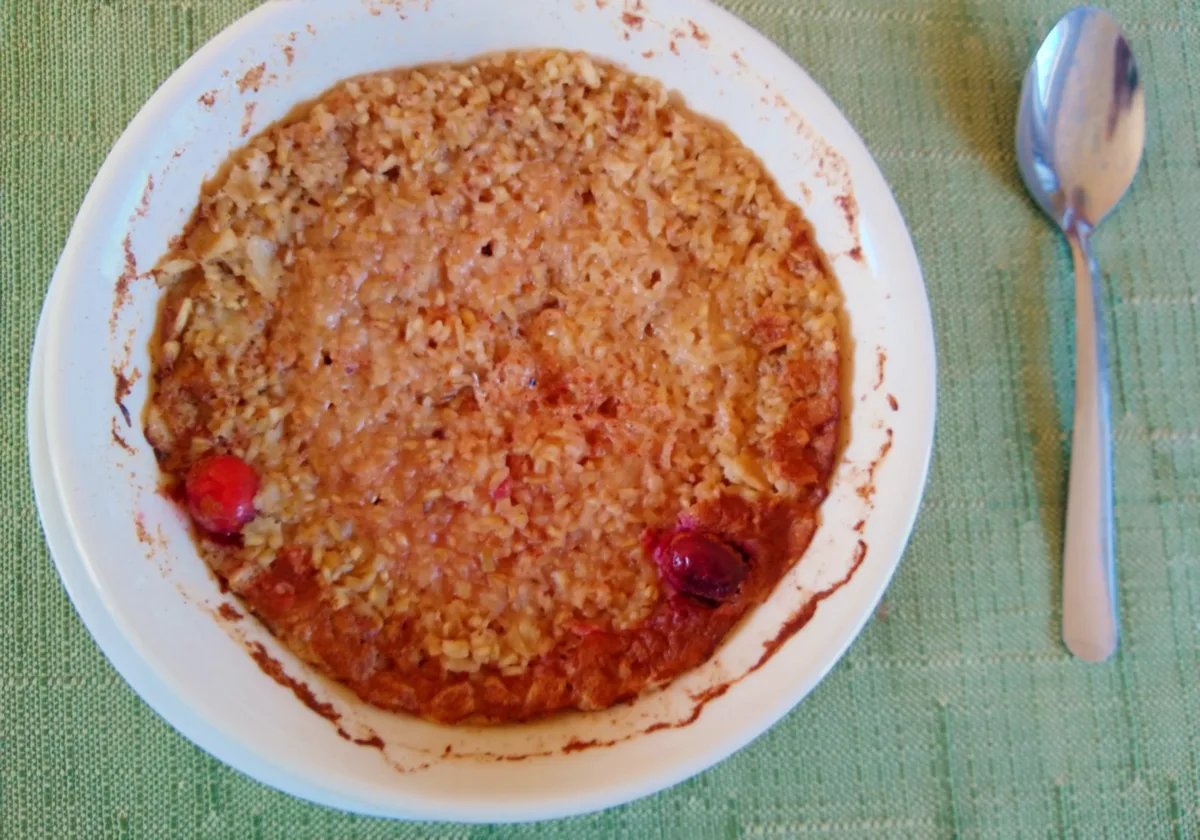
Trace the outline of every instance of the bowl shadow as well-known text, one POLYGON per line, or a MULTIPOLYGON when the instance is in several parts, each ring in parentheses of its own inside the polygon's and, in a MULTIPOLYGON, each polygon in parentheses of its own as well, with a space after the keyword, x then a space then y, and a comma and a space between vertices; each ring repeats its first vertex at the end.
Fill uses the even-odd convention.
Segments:
POLYGON ((1017 109, 1020 97, 1020 88, 1028 57, 1021 55, 1012 43, 995 37, 995 33, 1007 27, 993 27, 985 31, 980 11, 965 0, 935 0, 932 5, 923 61, 933 82, 929 90, 955 131, 972 152, 997 179, 1017 191, 1022 189, 1018 178, 1014 145, 1017 109))
POLYGON ((1015 131, 1022 79, 1047 21, 1039 18, 1018 38, 1011 17, 1020 13, 997 4, 982 6, 962 0, 932 0, 921 58, 929 78, 926 88, 961 147, 996 181, 988 190, 1001 189, 1024 204, 1028 212, 1012 214, 1018 227, 1024 217, 1028 222, 1025 237, 1013 236, 1019 250, 985 273, 986 281, 1001 284, 996 297, 1004 303, 1004 347, 991 350, 1009 354, 1020 465, 1023 512, 1032 513, 1041 532, 1039 543, 1047 553, 1045 570, 1049 585, 1044 593, 1050 624, 1046 631, 1057 640, 1061 613, 1061 569, 1073 369, 1072 354, 1073 316, 1069 267, 1063 264, 1064 246, 1049 220, 1042 218, 1021 184, 1015 153, 1015 131))

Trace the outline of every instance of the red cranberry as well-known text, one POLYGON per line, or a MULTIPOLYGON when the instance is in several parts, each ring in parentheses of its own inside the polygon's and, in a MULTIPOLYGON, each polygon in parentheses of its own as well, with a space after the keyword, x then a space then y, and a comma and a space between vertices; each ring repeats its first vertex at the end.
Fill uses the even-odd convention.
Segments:
POLYGON ((259 486, 258 476, 249 464, 234 455, 210 455, 193 464, 186 477, 185 490, 189 512, 198 526, 210 534, 228 536, 236 534, 255 516, 253 500, 259 486))
POLYGON ((748 565, 739 552, 715 537, 695 531, 682 530, 666 533, 659 537, 653 549, 653 556, 663 579, 681 593, 710 601, 722 601, 734 595, 748 574, 748 565))

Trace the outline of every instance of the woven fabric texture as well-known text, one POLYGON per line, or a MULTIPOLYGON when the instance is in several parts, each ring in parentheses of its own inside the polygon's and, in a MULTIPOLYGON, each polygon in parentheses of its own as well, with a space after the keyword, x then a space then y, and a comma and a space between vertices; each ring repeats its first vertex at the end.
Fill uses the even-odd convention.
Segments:
POLYGON ((1148 89, 1147 150, 1136 187, 1097 236, 1110 336, 1122 645, 1115 660, 1094 667, 1072 660, 1058 640, 1061 536, 1072 388, 1071 265, 1066 247, 1021 192, 1012 147, 1014 115, 1024 63, 1067 3, 1053 0, 724 0, 729 8, 780 44, 830 92, 873 149, 907 217, 924 266, 938 338, 940 409, 934 462, 922 511, 903 564, 877 615, 828 679, 785 720, 736 757, 668 792, 606 813, 534 827, 431 826, 371 820, 312 806, 261 786, 197 750, 148 709, 109 666, 74 613, 44 547, 28 478, 24 410, 29 355, 43 294, 78 205, 110 146, 151 92, 201 44, 254 5, 254 0, 0 0, 0 642, 0 837, 95 838, 501 838, 980 837, 1196 837, 1200 830, 1200 257, 1195 226, 1200 209, 1200 6, 1190 0, 1119 0, 1113 9, 1129 33, 1148 89))

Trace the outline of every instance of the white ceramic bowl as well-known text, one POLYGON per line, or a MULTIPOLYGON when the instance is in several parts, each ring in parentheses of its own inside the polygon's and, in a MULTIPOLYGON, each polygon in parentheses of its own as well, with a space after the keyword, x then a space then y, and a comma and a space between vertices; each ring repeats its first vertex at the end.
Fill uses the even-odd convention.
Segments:
POLYGON ((132 687, 171 724, 205 750, 267 784, 313 801, 359 812, 413 818, 471 821, 531 820, 581 813, 642 797, 704 770, 759 735, 801 700, 839 658, 871 614, 902 554, 921 496, 931 450, 935 399, 934 345, 929 310, 915 253, 894 199, 861 140, 819 87, 770 42, 705 0, 651 0, 634 8, 589 0, 416 0, 313 0, 264 4, 204 47, 158 90, 114 147, 83 204, 51 284, 37 338, 29 404, 31 459, 39 510, 62 580, 93 637, 132 687), (495 728, 447 728, 374 710, 307 669, 249 619, 232 624, 214 617, 223 596, 197 556, 178 510, 158 495, 156 462, 140 431, 150 336, 159 295, 153 281, 133 276, 151 267, 189 215, 203 179, 253 132, 347 76, 397 66, 468 58, 489 51, 538 45, 584 50, 653 76, 681 92, 692 107, 725 123, 761 157, 785 193, 803 207, 843 286, 852 335, 846 353, 853 366, 850 436, 817 534, 805 558, 705 666, 630 705, 600 713, 563 715, 538 724, 495 728), (384 749, 355 745, 256 666, 244 648, 254 640, 337 711, 342 730, 361 740, 377 734, 384 749), (812 620, 752 674, 770 643, 813 596, 846 577, 858 558, 863 561, 846 584, 820 604, 812 620), (118 400, 134 419, 128 427, 118 400))

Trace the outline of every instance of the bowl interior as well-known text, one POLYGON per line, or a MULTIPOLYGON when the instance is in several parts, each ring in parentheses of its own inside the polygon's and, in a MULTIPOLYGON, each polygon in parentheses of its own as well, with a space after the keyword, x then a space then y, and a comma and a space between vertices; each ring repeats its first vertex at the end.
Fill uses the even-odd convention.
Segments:
POLYGON ((129 682, 163 716, 199 745, 260 780, 308 799, 363 812, 419 818, 493 821, 542 818, 584 812, 645 795, 700 771, 760 734, 804 696, 844 651, 875 606, 900 557, 923 488, 933 429, 934 357, 929 313, 915 252, 887 186, 857 135, 821 90, 776 47, 704 0, 661 0, 633 11, 612 4, 527 0, 400 2, 311 0, 263 5, 205 47, 161 87, 114 148, 81 209, 48 296, 31 375, 30 432, 39 507, 61 576, 92 634, 129 682), (850 328, 849 436, 816 537, 803 560, 706 665, 628 706, 516 727, 447 728, 374 710, 307 669, 251 620, 217 620, 223 596, 197 556, 180 513, 157 493, 158 468, 140 429, 158 288, 144 275, 191 214, 201 184, 251 134, 346 76, 404 65, 465 59, 495 50, 543 46, 584 50, 655 77, 681 93, 693 109, 724 122, 760 156, 784 192, 803 208, 843 288, 850 328), (255 643, 336 710, 337 722, 318 716, 258 668, 244 648, 255 643), (807 625, 758 670, 765 649, 814 596, 844 579, 861 560, 851 580, 821 605, 807 625), (384 748, 355 744, 378 737, 384 748))

